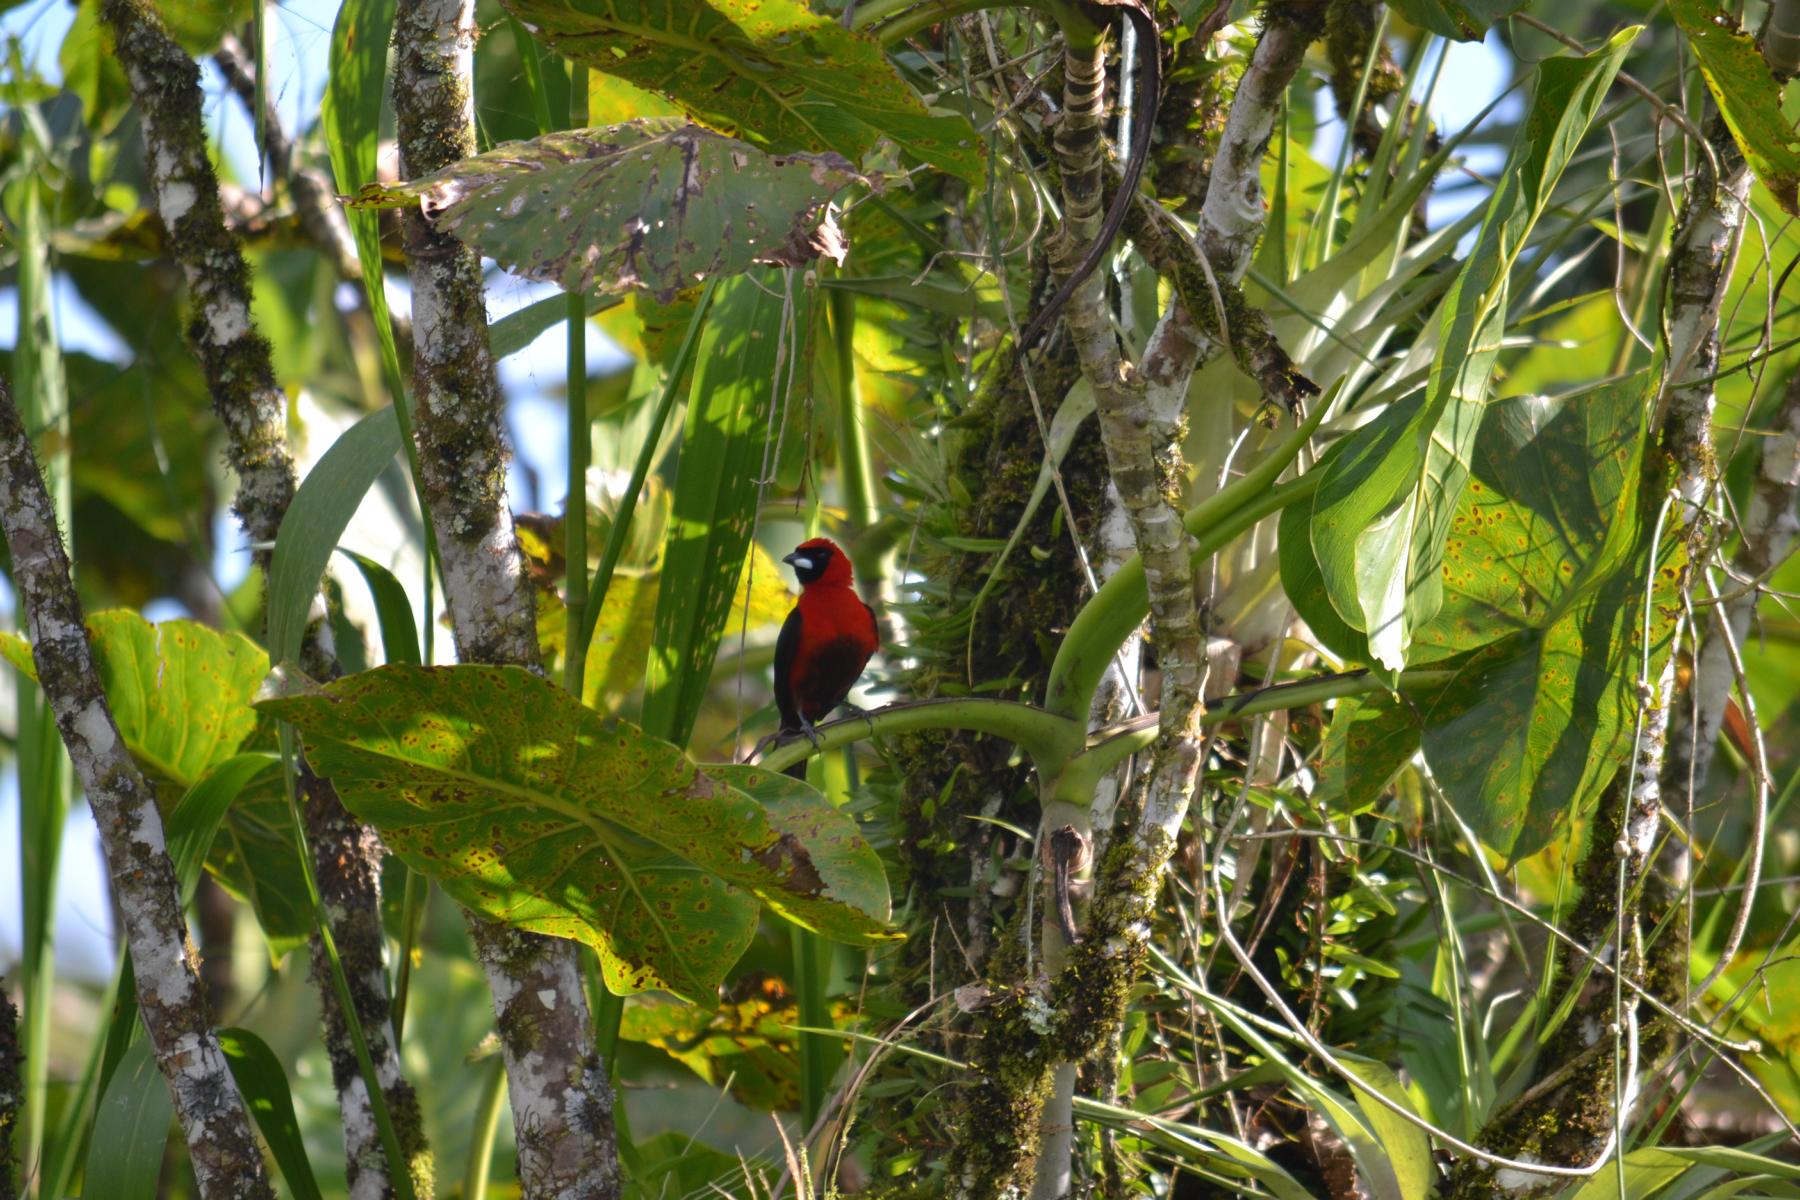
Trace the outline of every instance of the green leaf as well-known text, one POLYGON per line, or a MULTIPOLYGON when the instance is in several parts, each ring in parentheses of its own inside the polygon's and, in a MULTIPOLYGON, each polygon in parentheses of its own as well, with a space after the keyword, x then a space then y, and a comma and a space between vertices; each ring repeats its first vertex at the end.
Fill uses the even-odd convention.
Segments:
POLYGON ((663 1200, 668 1197, 705 1195, 735 1179, 745 1179, 748 1168, 739 1158, 709 1146, 693 1135, 677 1130, 669 1130, 637 1143, 636 1148, 639 1164, 627 1182, 624 1194, 629 1200, 663 1200))
POLYGON ((1410 22, 1430 32, 1459 41, 1481 41, 1495 23, 1528 7, 1529 0, 1394 0, 1393 7, 1410 22))
POLYGON ((1410 704, 1390 698, 1350 698, 1338 701, 1328 728, 1321 754, 1320 796, 1332 800, 1332 810, 1349 817, 1371 811, 1394 777, 1419 748, 1421 736, 1420 718, 1410 704))
POLYGON ((87 1161, 83 1194, 113 1200, 152 1200, 156 1196, 162 1160, 174 1110, 168 1088, 154 1060, 148 1038, 138 1038, 125 1050, 96 1110, 87 1161))
POLYGON ((1394 405, 1351 435, 1324 477, 1314 499, 1310 533, 1328 598, 1346 625, 1367 634, 1372 661, 1394 672, 1405 666, 1414 632, 1433 617, 1443 601, 1439 572, 1450 521, 1467 475, 1469 454, 1482 417, 1505 319, 1508 274, 1599 107, 1637 31, 1631 28, 1615 36, 1604 49, 1586 57, 1548 59, 1540 65, 1537 91, 1504 180, 1491 199, 1479 238, 1436 315, 1436 357, 1425 393, 1394 405))
POLYGON ((288 954, 306 943, 314 928, 313 908, 300 869, 286 796, 286 781, 281 772, 260 773, 242 787, 213 843, 207 861, 207 870, 230 895, 251 906, 273 963, 278 965, 288 954))
MULTIPOLYGON (((215 765, 231 757, 257 724, 249 705, 269 667, 262 650, 242 635, 222 633, 187 619, 152 624, 131 610, 107 610, 89 615, 87 627, 97 672, 121 736, 140 766, 158 779, 185 789, 194 785, 215 765)), ((30 645, 14 634, 0 634, 0 654, 35 681, 30 645)))
POLYGON ((644 728, 677 744, 686 744, 698 713, 748 550, 755 519, 776 367, 783 333, 783 303, 779 278, 740 277, 721 282, 697 349, 663 558, 663 576, 683 581, 684 587, 659 588, 643 711, 644 728))
MULTIPOLYGON (((1423 724, 1423 750, 1444 793, 1486 844, 1516 860, 1546 845, 1562 816, 1591 802, 1629 752, 1635 703, 1631 686, 1642 651, 1643 589, 1650 562, 1639 500, 1648 378, 1642 377, 1559 403, 1528 396, 1495 404, 1475 448, 1473 477, 1453 518, 1441 574, 1446 601, 1436 618, 1416 635, 1415 661, 1451 663, 1458 674, 1433 694, 1402 700, 1370 697, 1345 722, 1346 786, 1366 788, 1409 749, 1423 724)), ((1667 652, 1671 624, 1660 601, 1652 607, 1652 668, 1667 652)), ((1659 591, 1666 591, 1676 568, 1658 562, 1659 591)))
MULTIPOLYGON (((1353 1089, 1356 1102, 1392 1167, 1403 1200, 1425 1200, 1432 1193, 1435 1174, 1430 1143, 1422 1129, 1401 1117, 1359 1089, 1353 1089)), ((1382 1062, 1341 1053, 1340 1060, 1362 1082, 1408 1111, 1413 1111, 1413 1106, 1394 1072, 1382 1062)))
MULTIPOLYGON (((491 351, 496 360, 504 358, 525 348, 553 326, 563 323, 568 315, 567 299, 559 294, 551 294, 523 308, 490 322, 488 330, 491 351)), ((590 317, 619 305, 621 301, 618 297, 590 295, 587 301, 587 312, 590 317)))
POLYGON ((268 753, 252 752, 236 755, 217 764, 200 780, 191 786, 169 815, 166 825, 168 851, 177 871, 184 906, 190 902, 217 833, 230 809, 246 786, 265 771, 279 763, 279 759, 268 753))
POLYGON ((825 252, 841 258, 841 235, 820 217, 827 200, 856 176, 853 167, 836 153, 775 155, 672 118, 657 118, 612 127, 553 132, 524 142, 509 142, 422 179, 401 185, 365 187, 355 203, 390 207, 416 201, 435 224, 514 272, 580 294, 644 289, 666 303, 682 290, 717 274, 737 274, 757 262, 796 266, 825 252))
POLYGON ((804 856, 794 859, 794 867, 807 878, 800 887, 756 890, 759 899, 789 921, 834 940, 854 943, 870 940, 870 917, 885 925, 892 912, 887 876, 877 853, 862 836, 852 815, 830 804, 820 792, 801 780, 750 765, 709 765, 707 773, 747 795, 763 807, 769 825, 784 843, 804 848, 804 856), (826 895, 835 903, 828 905, 805 904, 794 901, 793 896, 826 895))
POLYGON ((656 0, 502 0, 505 7, 558 52, 597 71, 617 76, 671 99, 696 122, 774 153, 833 150, 856 163, 881 134, 921 159, 979 185, 985 181, 981 141, 963 116, 933 115, 887 62, 877 42, 794 0, 690 0, 678 5, 656 0))
POLYGON ((1783 210, 1791 215, 1800 214, 1795 198, 1800 185, 1800 141, 1793 122, 1782 111, 1782 86, 1776 81, 1754 37, 1740 27, 1738 21, 1713 0, 1670 0, 1669 11, 1687 36, 1705 80, 1723 118, 1758 179, 1770 190, 1783 210))
POLYGON ((370 486, 400 450, 399 427, 391 405, 363 418, 339 436, 301 483, 282 522, 271 559, 268 604, 268 643, 271 661, 281 664, 298 658, 307 621, 329 558, 370 486))
POLYGON ((413 608, 403 586, 385 567, 364 556, 339 546, 336 550, 352 561, 362 575, 375 602, 385 661, 418 665, 422 660, 413 608))
POLYGON ((241 1094, 283 1176, 287 1193, 302 1200, 321 1200, 321 1193, 309 1162, 284 1069, 267 1044, 255 1034, 242 1028, 220 1028, 219 1041, 241 1094))
POLYGON ((680 750, 623 721, 599 715, 542 678, 518 668, 391 666, 333 682, 320 692, 264 701, 259 708, 302 729, 314 767, 333 778, 347 808, 378 829, 389 848, 465 905, 513 926, 584 941, 599 952, 609 987, 620 994, 657 987, 693 997, 710 995, 754 933, 757 894, 778 898, 783 913, 862 945, 883 939, 886 911, 862 911, 869 885, 846 876, 842 834, 803 811, 771 814, 743 793, 699 772, 680 750))

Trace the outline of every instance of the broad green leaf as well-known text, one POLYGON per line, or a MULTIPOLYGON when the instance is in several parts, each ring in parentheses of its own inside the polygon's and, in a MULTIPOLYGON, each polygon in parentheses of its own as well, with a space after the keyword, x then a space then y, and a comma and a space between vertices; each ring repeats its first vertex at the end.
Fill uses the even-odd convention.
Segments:
POLYGON ((287 1193, 302 1200, 321 1200, 321 1193, 305 1149, 286 1074, 279 1060, 263 1040, 245 1028, 220 1028, 219 1041, 241 1094, 283 1176, 287 1193))
MULTIPOLYGON (((1326 745, 1326 780, 1340 777, 1351 806, 1373 795, 1420 743, 1445 794, 1488 846, 1516 860, 1544 846, 1561 818, 1591 801, 1628 754, 1635 701, 1630 684, 1642 652, 1643 591, 1650 558, 1640 545, 1650 536, 1640 513, 1639 474, 1644 453, 1645 380, 1640 378, 1557 404, 1532 396, 1494 404, 1473 453, 1473 477, 1459 501, 1441 570, 1444 604, 1436 618, 1418 631, 1413 659, 1450 666, 1458 673, 1430 694, 1368 698, 1340 707, 1326 745)), ((1667 653, 1668 620, 1662 603, 1653 604, 1652 663, 1667 653)), ((1658 594, 1666 591, 1674 566, 1658 562, 1658 594)))
POLYGON ((1790 216, 1800 212, 1795 199, 1800 186, 1800 140, 1792 120, 1782 113, 1782 86, 1776 81, 1755 39, 1714 0, 1670 0, 1669 11, 1687 36, 1710 91, 1730 131, 1756 175, 1790 216))
POLYGON ((329 558, 370 486, 400 450, 400 433, 394 410, 390 405, 363 418, 339 436, 301 483, 282 522, 271 559, 268 605, 268 643, 273 663, 290 662, 298 657, 310 612, 329 558))
POLYGON ((431 221, 513 272, 580 294, 646 289, 662 302, 713 275, 740 273, 756 262, 795 266, 823 253, 841 258, 841 236, 820 216, 829 197, 857 176, 839 154, 778 156, 669 117, 607 127, 549 133, 525 142, 509 142, 415 182, 365 187, 358 204, 392 206, 417 201, 431 221))
MULTIPOLYGON (((524 349, 549 329, 566 321, 569 312, 565 296, 553 293, 523 308, 489 323, 489 339, 491 352, 497 360, 524 349)), ((619 305, 619 297, 603 296, 589 296, 586 308, 590 317, 619 305)))
POLYGON ((1505 319, 1508 274, 1599 107, 1637 31, 1631 28, 1615 36, 1604 49, 1586 57, 1548 59, 1540 65, 1538 86, 1512 161, 1489 205, 1476 246, 1462 266, 1436 317, 1436 356, 1426 390, 1419 398, 1394 405, 1351 435, 1323 479, 1312 503, 1311 538, 1329 600, 1347 625, 1367 634, 1372 661, 1394 672, 1405 666, 1415 631, 1435 615, 1443 600, 1439 572, 1450 521, 1467 475, 1469 454, 1481 421, 1505 319))
MULTIPOLYGON (((249 705, 269 667, 263 651, 242 635, 222 633, 185 619, 152 624, 131 610, 109 610, 92 614, 86 620, 96 668, 120 735, 140 765, 159 780, 185 789, 194 785, 215 765, 233 756, 255 727, 257 718, 249 705)), ((0 634, 0 655, 36 680, 29 644, 14 634, 0 634)))
POLYGON ((669 1130, 638 1142, 635 1149, 639 1165, 631 1171, 623 1193, 627 1200, 664 1200, 668 1198, 714 1194, 739 1180, 750 1178, 747 1165, 742 1159, 708 1145, 696 1135, 678 1130, 669 1130))
POLYGON ((926 162, 981 185, 985 179, 980 139, 964 117, 932 114, 890 65, 876 42, 796 0, 524 0, 503 0, 505 7, 560 53, 599 72, 620 77, 672 100, 696 122, 774 153, 833 150, 856 163, 881 135, 926 162))
POLYGON ((797 1005, 793 995, 777 979, 742 998, 724 998, 715 1008, 652 995, 637 996, 625 1007, 619 1031, 621 1039, 654 1047, 694 1072, 702 1080, 719 1088, 729 1084, 732 1097, 759 1111, 774 1112, 796 1108, 801 1099, 796 1041, 797 1005))
POLYGON ((722 282, 698 344, 662 562, 664 576, 681 580, 684 586, 659 590, 643 711, 644 728, 677 744, 685 744, 693 728, 749 547, 770 424, 769 415, 784 326, 784 306, 778 277, 766 272, 767 277, 743 276, 722 282))
POLYGON ((174 1110, 166 1083, 156 1065, 148 1038, 139 1038, 125 1050, 96 1109, 87 1161, 83 1194, 117 1200, 151 1200, 156 1196, 161 1164, 174 1110))
POLYGON ((609 987, 620 994, 656 987, 697 998, 711 993, 755 932, 756 894, 778 898, 783 915, 864 945, 883 938, 887 910, 863 911, 869 885, 845 876, 841 830, 784 806, 774 814, 720 780, 701 774, 679 749, 615 718, 603 717, 542 678, 518 668, 391 666, 336 681, 319 692, 264 701, 258 707, 302 730, 313 766, 332 777, 347 808, 377 828, 389 848, 468 907, 516 927, 582 940, 599 951, 609 987))
POLYGON ((1370 812, 1393 778, 1419 748, 1421 733, 1418 714, 1407 703, 1386 698, 1339 700, 1332 716, 1321 752, 1320 794, 1332 803, 1334 811, 1347 816, 1370 812))
POLYGON ((1481 41, 1495 23, 1528 7, 1529 0, 1394 0, 1394 9, 1412 23, 1428 31, 1459 41, 1481 41))
POLYGON ((251 906, 273 963, 279 964, 289 953, 305 944, 314 930, 314 911, 299 868, 286 793, 286 780, 280 771, 260 773, 241 788, 213 842, 207 861, 207 870, 230 895, 251 906))
POLYGON ((891 900, 885 872, 877 853, 863 838, 852 815, 834 806, 805 781, 752 766, 721 764, 707 767, 707 773, 751 797, 763 808, 770 828, 785 842, 805 848, 808 865, 800 869, 812 876, 803 886, 756 891, 765 904, 791 922, 837 941, 857 941, 866 938, 870 915, 885 923, 891 914, 891 900), (789 903, 790 895, 827 894, 855 915, 846 920, 842 910, 789 903))

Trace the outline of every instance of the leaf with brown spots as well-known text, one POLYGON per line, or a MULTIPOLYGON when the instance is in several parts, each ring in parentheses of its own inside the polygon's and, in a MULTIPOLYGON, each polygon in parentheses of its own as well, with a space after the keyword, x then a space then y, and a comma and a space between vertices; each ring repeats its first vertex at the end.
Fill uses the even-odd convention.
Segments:
POLYGON ((522 669, 467 665, 437 668, 391 666, 339 679, 317 694, 266 700, 257 707, 301 729, 313 767, 332 777, 347 808, 379 830, 389 848, 469 908, 515 927, 583 941, 598 950, 609 987, 621 993, 657 988, 696 998, 710 995, 754 935, 760 897, 785 916, 842 941, 865 945, 886 937, 886 884, 840 882, 837 863, 873 853, 822 799, 812 808, 788 796, 768 809, 724 780, 700 772, 681 750, 624 721, 595 713, 546 680, 522 669))
MULTIPOLYGON (((1380 789, 1413 749, 1421 747, 1446 795, 1488 846, 1515 859, 1541 849, 1562 819, 1594 799, 1630 751, 1637 660, 1642 653, 1643 592, 1650 559, 1640 486, 1648 376, 1558 403, 1533 396, 1492 404, 1472 455, 1471 478, 1452 517, 1441 574, 1445 602, 1436 617, 1416 633, 1412 660, 1457 670, 1453 681, 1429 694, 1366 699, 1333 726, 1325 771, 1353 800, 1380 789)), ((1670 631, 1665 603, 1653 606, 1652 667, 1667 652, 1670 631)), ((1671 564, 1659 562, 1659 594, 1665 589, 1671 564)))
POLYGON ((841 237, 825 212, 826 201, 858 176, 850 163, 835 153, 777 155, 672 118, 650 118, 614 126, 551 133, 528 141, 508 142, 422 179, 398 185, 369 185, 353 203, 363 206, 392 207, 416 202, 433 223, 514 272, 576 293, 646 291, 665 303, 702 280, 743 271, 755 263, 798 264, 826 253, 842 258, 841 237))
POLYGON ((775 152, 831 150, 857 161, 883 134, 915 157, 979 185, 986 182, 982 142, 965 116, 931 112, 886 59, 877 41, 793 0, 502 0, 505 7, 554 50, 598 72, 620 77, 669 99, 700 124, 775 152))

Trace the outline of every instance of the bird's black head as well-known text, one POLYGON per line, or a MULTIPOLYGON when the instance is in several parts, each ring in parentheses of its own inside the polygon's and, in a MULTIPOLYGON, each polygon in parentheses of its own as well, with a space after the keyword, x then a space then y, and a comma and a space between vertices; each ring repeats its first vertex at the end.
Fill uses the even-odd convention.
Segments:
POLYGON ((848 561, 838 547, 827 539, 815 538, 803 543, 781 560, 794 567, 799 583, 809 585, 824 579, 848 583, 850 574, 848 561))

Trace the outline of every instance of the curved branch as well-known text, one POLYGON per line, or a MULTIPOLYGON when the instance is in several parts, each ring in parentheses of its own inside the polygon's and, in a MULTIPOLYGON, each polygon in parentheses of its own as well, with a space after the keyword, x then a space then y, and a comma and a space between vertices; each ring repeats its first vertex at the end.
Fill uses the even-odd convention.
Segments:
POLYGON ((759 765, 771 770, 782 770, 812 756, 868 738, 931 729, 954 729, 994 735, 1012 742, 1032 758, 1041 773, 1053 773, 1082 747, 1083 729, 1079 723, 1028 704, 985 698, 964 697, 901 702, 815 726, 820 739, 816 745, 802 738, 775 747, 759 760, 759 765))
MULTIPOLYGON (((1045 708, 1066 717, 1086 710, 1088 700, 1119 647, 1144 618, 1149 607, 1141 558, 1134 555, 1082 608, 1059 647, 1047 684, 1045 708)), ((1310 495, 1318 480, 1312 472, 1277 486, 1276 480, 1298 456, 1322 418, 1326 407, 1322 405, 1258 466, 1189 511, 1182 520, 1186 530, 1199 540, 1194 551, 1196 562, 1212 554, 1259 521, 1304 496, 1310 495)))

